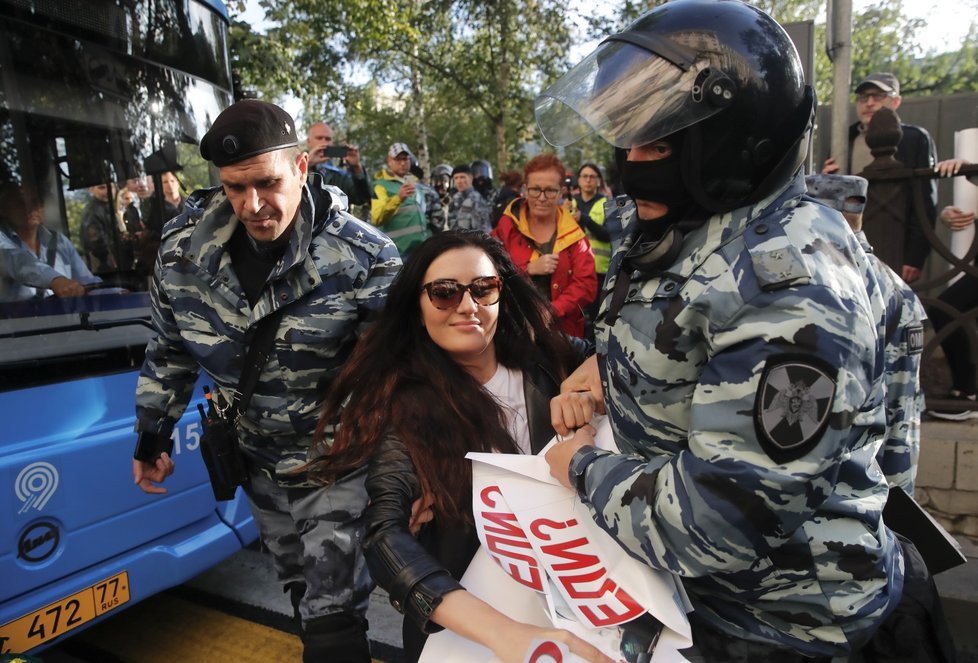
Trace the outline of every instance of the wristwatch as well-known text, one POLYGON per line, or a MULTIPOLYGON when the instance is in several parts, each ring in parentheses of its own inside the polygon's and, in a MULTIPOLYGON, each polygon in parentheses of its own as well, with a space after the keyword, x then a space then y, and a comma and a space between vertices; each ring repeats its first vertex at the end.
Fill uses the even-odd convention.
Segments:
POLYGON ((574 486, 580 497, 586 499, 585 473, 588 466, 597 458, 603 455, 595 446, 584 446, 577 450, 572 458, 568 468, 568 477, 572 486, 574 486))

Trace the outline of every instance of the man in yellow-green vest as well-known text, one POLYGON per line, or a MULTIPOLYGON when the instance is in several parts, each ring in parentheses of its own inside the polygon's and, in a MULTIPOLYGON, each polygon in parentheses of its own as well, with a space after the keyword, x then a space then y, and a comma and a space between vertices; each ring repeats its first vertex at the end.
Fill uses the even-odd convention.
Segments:
POLYGON ((407 258, 413 250, 431 235, 428 220, 428 208, 424 187, 411 172, 412 154, 405 143, 395 143, 389 148, 386 160, 386 167, 377 172, 374 177, 373 197, 371 201, 371 219, 395 244, 403 259, 407 258))
POLYGON ((600 167, 593 163, 585 163, 577 170, 577 180, 580 192, 574 195, 579 215, 579 224, 585 231, 590 242, 595 262, 595 270, 597 275, 599 296, 586 310, 586 337, 592 338, 594 319, 598 312, 598 305, 601 299, 600 295, 609 266, 611 251, 610 236, 604 225, 605 218, 604 206, 608 199, 604 193, 607 189, 600 167))

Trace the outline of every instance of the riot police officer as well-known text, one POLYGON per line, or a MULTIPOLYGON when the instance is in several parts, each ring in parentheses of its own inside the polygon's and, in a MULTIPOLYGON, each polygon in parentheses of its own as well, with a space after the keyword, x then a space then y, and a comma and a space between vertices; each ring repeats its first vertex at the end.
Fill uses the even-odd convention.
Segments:
POLYGON ((867 257, 841 217, 802 197, 806 189, 800 166, 807 151, 815 94, 804 82, 798 56, 784 30, 766 14, 738 0, 675 0, 651 10, 623 32, 612 36, 537 99, 537 120, 548 142, 563 146, 594 131, 616 147, 624 191, 635 203, 621 207, 620 229, 596 325, 597 354, 569 378, 551 406, 555 427, 560 434, 581 427, 547 454, 552 473, 590 506, 594 519, 634 556, 680 576, 695 609, 690 617, 700 661, 808 661, 846 655, 862 647, 900 599, 903 582, 902 551, 880 517, 888 486, 873 461, 885 421, 882 350, 884 307, 876 281, 864 281, 867 257), (621 454, 596 450, 587 421, 593 410, 607 410, 621 454))

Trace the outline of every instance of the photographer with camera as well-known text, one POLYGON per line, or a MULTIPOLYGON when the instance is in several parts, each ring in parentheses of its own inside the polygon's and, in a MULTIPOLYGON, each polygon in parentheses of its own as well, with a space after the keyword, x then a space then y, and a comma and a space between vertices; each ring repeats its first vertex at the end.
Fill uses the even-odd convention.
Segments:
POLYGON ((383 308, 389 284, 402 264, 394 247, 379 231, 343 211, 344 204, 318 173, 308 174, 310 156, 300 149, 292 118, 278 106, 249 98, 235 103, 220 114, 200 143, 201 155, 219 168, 222 186, 195 192, 187 201, 184 212, 165 227, 150 293, 155 338, 148 343, 136 395, 138 441, 133 462, 134 481, 145 493, 166 493, 160 484, 173 472, 171 432, 190 399, 201 368, 216 386, 205 417, 201 446, 217 499, 227 499, 243 484, 264 546, 272 552, 278 576, 291 596, 304 648, 303 661, 370 662, 365 614, 372 585, 360 547, 366 503, 365 471, 352 472, 326 488, 311 481, 304 469, 325 394, 369 319, 383 308))
POLYGON ((346 194, 351 205, 368 205, 371 198, 370 183, 367 172, 360 163, 360 154, 358 146, 350 144, 334 145, 333 132, 329 124, 321 121, 309 126, 307 133, 307 145, 310 171, 321 174, 326 184, 338 187, 346 194), (332 158, 338 158, 347 165, 346 170, 333 165, 332 158))

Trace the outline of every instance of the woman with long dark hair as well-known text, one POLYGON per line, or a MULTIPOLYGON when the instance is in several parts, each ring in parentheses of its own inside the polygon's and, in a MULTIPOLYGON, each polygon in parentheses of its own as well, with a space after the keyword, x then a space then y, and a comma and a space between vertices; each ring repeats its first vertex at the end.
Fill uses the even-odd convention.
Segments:
POLYGON ((489 648, 503 661, 522 661, 532 639, 539 637, 558 639, 589 660, 609 661, 594 648, 565 631, 546 630, 512 621, 464 590, 458 581, 479 546, 471 510, 471 469, 466 452, 536 453, 554 434, 550 422, 549 399, 559 392, 559 383, 580 359, 580 352, 558 331, 556 318, 547 301, 517 270, 500 242, 480 232, 448 232, 433 236, 415 250, 391 286, 383 314, 358 345, 331 389, 319 427, 321 439, 331 429, 334 441, 313 464, 313 474, 326 481, 369 463, 367 489, 369 494, 364 545, 368 564, 375 581, 389 592, 393 604, 404 613, 404 649, 408 661, 418 660, 427 634, 446 627, 489 648), (423 497, 433 517, 415 536, 412 529, 412 506, 423 497))

